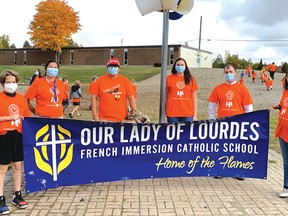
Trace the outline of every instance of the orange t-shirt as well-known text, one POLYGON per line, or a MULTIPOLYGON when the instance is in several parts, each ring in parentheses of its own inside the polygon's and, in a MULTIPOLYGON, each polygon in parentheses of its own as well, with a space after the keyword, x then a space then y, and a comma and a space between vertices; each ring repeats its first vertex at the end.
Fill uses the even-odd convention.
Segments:
POLYGON ((273 80, 271 79, 272 80, 268 79, 266 81, 266 87, 268 88, 272 86, 273 86, 273 80))
POLYGON ((64 83, 60 80, 56 78, 56 89, 54 94, 54 82, 50 82, 44 77, 39 79, 32 83, 32 84, 27 90, 24 96, 30 100, 32 101, 36 97, 36 101, 35 114, 42 117, 57 118, 62 117, 63 115, 63 110, 62 101, 65 97, 66 92, 64 83), (57 96, 55 99, 55 92, 57 96))
MULTIPOLYGON (((0 92, 0 99, 1 103, 0 110, 0 116, 9 116, 15 114, 19 114, 20 116, 27 117, 31 116, 31 114, 29 110, 27 102, 24 96, 18 93, 13 97, 14 96, 9 96, 4 93, 5 92, 0 92)), ((6 121, 0 122, 0 135, 3 135, 7 133, 7 131, 11 131, 16 130, 20 133, 22 133, 22 118, 19 119, 15 121, 6 121)))
POLYGON ((254 72, 252 74, 252 78, 256 78, 257 74, 258 73, 254 72))
POLYGON ((240 78, 239 83, 243 85, 244 85, 244 79, 242 78, 240 78))
POLYGON ((276 70, 276 65, 275 64, 271 64, 269 67, 269 72, 275 72, 276 70))
POLYGON ((219 118, 236 115, 239 114, 243 114, 245 111, 244 106, 248 105, 253 103, 251 96, 248 90, 245 86, 240 84, 241 83, 236 82, 235 84, 230 85, 226 83, 223 83, 215 87, 212 92, 208 100, 210 102, 212 102, 218 104, 218 118, 219 118))
POLYGON ((288 90, 284 90, 282 94, 282 96, 280 102, 281 108, 279 112, 278 119, 278 123, 276 129, 275 137, 279 137, 283 139, 286 142, 288 142, 288 132, 287 134, 288 128, 288 110, 287 112, 288 106, 288 90))
POLYGON ((111 121, 120 122, 125 119, 128 113, 127 97, 133 95, 134 91, 131 83, 129 79, 122 75, 118 74, 117 77, 112 77, 108 74, 107 74, 100 77, 92 84, 91 88, 90 93, 99 97, 99 118, 105 120, 111 121))
POLYGON ((194 115, 194 109, 193 92, 197 90, 198 89, 198 85, 195 78, 193 76, 192 78, 189 84, 190 85, 185 85, 184 76, 180 76, 172 74, 166 78, 166 93, 167 97, 166 102, 166 116, 171 117, 189 117, 194 115))

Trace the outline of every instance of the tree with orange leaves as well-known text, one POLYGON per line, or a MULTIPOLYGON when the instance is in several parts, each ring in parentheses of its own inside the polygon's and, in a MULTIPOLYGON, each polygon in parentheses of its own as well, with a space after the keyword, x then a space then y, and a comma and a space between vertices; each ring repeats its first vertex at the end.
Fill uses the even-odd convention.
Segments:
POLYGON ((30 39, 36 48, 40 48, 43 50, 51 50, 56 51, 56 57, 57 59, 57 54, 61 49, 63 47, 67 46, 72 34, 77 33, 81 26, 79 20, 78 12, 75 12, 73 8, 69 6, 65 0, 47 0, 39 2, 36 6, 37 13, 33 16, 33 19, 30 24, 28 28, 30 31, 27 33, 30 35, 30 39))

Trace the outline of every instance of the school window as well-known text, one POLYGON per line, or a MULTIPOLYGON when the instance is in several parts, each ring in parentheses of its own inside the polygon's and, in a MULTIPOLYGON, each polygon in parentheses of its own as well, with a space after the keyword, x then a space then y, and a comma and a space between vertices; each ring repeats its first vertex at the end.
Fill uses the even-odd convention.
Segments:
POLYGON ((26 50, 24 51, 23 52, 23 64, 26 65, 27 63, 27 54, 26 50))
POLYGON ((174 62, 174 47, 171 47, 170 49, 170 53, 169 64, 173 64, 174 62))
POLYGON ((114 49, 110 49, 110 58, 114 57, 114 49))
POLYGON ((128 49, 124 49, 124 65, 128 65, 128 49))
POLYGON ((16 66, 17 62, 17 51, 14 51, 14 63, 16 66))
POLYGON ((70 52, 70 64, 73 65, 74 63, 74 52, 72 49, 70 52))

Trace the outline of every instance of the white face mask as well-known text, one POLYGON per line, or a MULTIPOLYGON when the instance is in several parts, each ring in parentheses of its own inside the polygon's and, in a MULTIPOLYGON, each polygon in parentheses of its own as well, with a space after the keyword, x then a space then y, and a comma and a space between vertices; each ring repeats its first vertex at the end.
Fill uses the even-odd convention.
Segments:
POLYGON ((9 93, 14 93, 18 87, 18 84, 16 83, 8 83, 4 84, 4 90, 9 93))

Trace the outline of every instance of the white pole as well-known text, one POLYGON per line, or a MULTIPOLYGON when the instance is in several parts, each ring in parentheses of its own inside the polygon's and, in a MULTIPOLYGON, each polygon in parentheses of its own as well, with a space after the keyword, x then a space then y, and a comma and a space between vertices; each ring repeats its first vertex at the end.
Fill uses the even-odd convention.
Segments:
POLYGON ((163 28, 162 47, 162 51, 161 70, 161 74, 160 93, 160 100, 159 119, 160 123, 164 123, 165 119, 165 111, 166 91, 166 83, 167 69, 168 49, 168 42, 169 22, 169 12, 168 10, 164 10, 163 13, 163 28))

